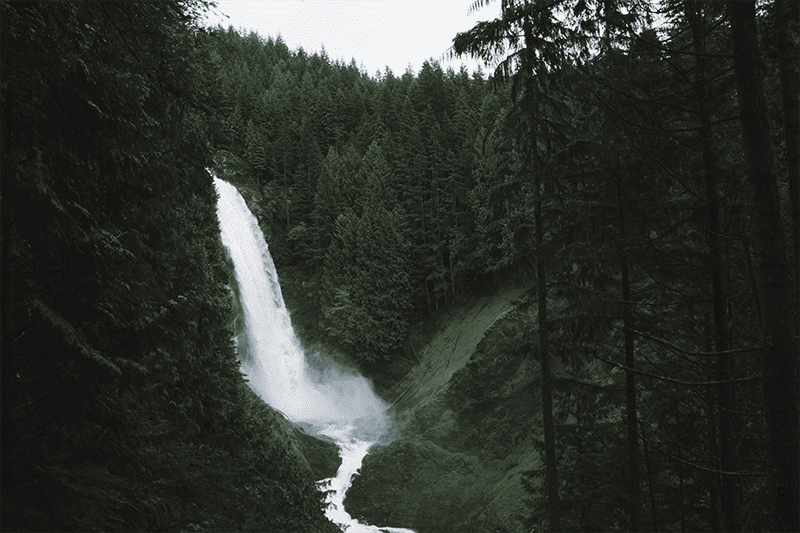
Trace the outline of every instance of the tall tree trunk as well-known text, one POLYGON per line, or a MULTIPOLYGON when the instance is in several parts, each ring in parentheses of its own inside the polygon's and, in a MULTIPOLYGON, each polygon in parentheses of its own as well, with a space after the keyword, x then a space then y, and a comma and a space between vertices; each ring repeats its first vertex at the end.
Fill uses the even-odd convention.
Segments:
POLYGON ((800 63, 800 4, 799 0, 776 0, 776 7, 778 34, 778 54, 781 90, 783 105, 784 132, 790 196, 794 261, 794 270, 797 283, 800 283, 800 63))
MULTIPOLYGON (((694 87, 699 110, 701 143, 707 207, 707 230, 711 279, 713 322, 715 343, 714 348, 718 353, 719 406, 720 464, 722 472, 735 472, 738 468, 735 438, 735 418, 734 385, 729 382, 733 376, 732 356, 727 353, 730 348, 730 338, 728 328, 728 313, 727 292, 723 277, 725 259, 722 252, 719 195, 717 181, 717 169, 714 154, 713 140, 706 100, 705 49, 705 35, 704 6, 698 1, 687 5, 687 16, 692 28, 696 66, 696 82, 694 87)), ((741 510, 737 478, 732 475, 721 474, 721 501, 724 531, 737 531, 741 529, 741 510)))
POLYGON ((772 529, 776 531, 800 531, 800 429, 798 425, 798 352, 795 344, 793 320, 797 311, 791 304, 792 281, 782 221, 770 127, 763 85, 763 70, 759 49, 754 2, 730 1, 728 7, 731 22, 735 72, 741 117, 744 155, 753 192, 752 222, 756 248, 756 271, 762 311, 763 387, 767 428, 768 478, 773 494, 772 529))
POLYGON ((526 52, 522 67, 524 88, 523 96, 524 112, 527 116, 529 130, 526 146, 527 152, 527 162, 533 174, 534 235, 537 258, 537 285, 538 301, 537 324, 540 358, 542 412, 545 443, 545 483, 548 503, 547 507, 550 531, 557 532, 561 531, 555 435, 553 414, 552 383, 548 337, 547 312, 547 278, 542 209, 542 184, 538 154, 538 131, 537 116, 538 112, 535 93, 535 82, 533 68, 533 56, 536 50, 533 35, 533 26, 530 17, 526 16, 523 23, 526 52))
POLYGON ((542 409, 545 443, 545 463, 546 475, 545 480, 548 503, 548 514, 551 531, 556 532, 561 531, 560 518, 556 454, 554 428, 552 390, 552 383, 548 342, 546 270, 546 262, 543 251, 543 243, 541 187, 541 180, 538 172, 535 172, 534 186, 535 236, 537 255, 537 282, 538 302, 537 325, 540 361, 542 409))
MULTIPOLYGON (((708 433, 709 434, 708 441, 711 460, 709 461, 711 469, 718 472, 720 468, 719 459, 719 453, 717 423, 717 417, 718 411, 716 402, 718 397, 713 389, 709 388, 705 394, 708 433)), ((710 530, 716 532, 722 530, 722 520, 720 506, 720 477, 718 473, 707 472, 709 487, 709 517, 708 521, 710 530)), ((707 339, 706 351, 711 352, 711 343, 707 339)), ((705 321, 708 322, 707 316, 705 321)))
POLYGON ((13 327, 12 321, 13 303, 12 297, 11 242, 11 217, 10 208, 12 199, 10 189, 12 179, 10 140, 9 130, 12 123, 11 110, 12 95, 10 91, 3 100, 3 123, 1 127, 3 145, 2 170, 0 174, 0 405, 0 481, 2 481, 2 497, 7 497, 6 491, 10 485, 13 450, 13 436, 15 424, 11 402, 11 367, 10 363, 13 327))
POLYGON ((621 180, 618 174, 615 179, 617 199, 617 208, 619 224, 619 253, 622 284, 624 344, 626 372, 626 407, 628 470, 629 509, 630 527, 631 531, 641 531, 640 504, 640 487, 638 457, 637 403, 634 344, 633 333, 633 319, 629 270, 626 255, 626 239, 625 216, 621 180))
POLYGON ((655 493, 655 476, 653 470, 649 452, 649 448, 646 434, 643 424, 641 431, 647 476, 651 513, 652 533, 658 533, 659 529, 657 503, 655 493))

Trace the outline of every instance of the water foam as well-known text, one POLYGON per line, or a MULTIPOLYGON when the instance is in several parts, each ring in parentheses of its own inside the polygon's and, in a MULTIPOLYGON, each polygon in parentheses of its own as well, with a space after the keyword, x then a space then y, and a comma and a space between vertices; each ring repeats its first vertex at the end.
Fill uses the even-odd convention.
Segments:
POLYGON ((318 432, 333 438, 339 447, 342 464, 336 477, 324 480, 330 487, 326 517, 350 533, 414 533, 409 529, 369 526, 357 522, 343 509, 344 496, 369 449, 388 428, 387 406, 375 393, 368 379, 331 363, 321 371, 313 372, 308 368, 303 348, 293 329, 282 295, 276 270, 265 239, 256 219, 235 187, 215 177, 214 182, 219 198, 217 208, 222 242, 233 262, 236 285, 234 293, 242 313, 236 341, 243 372, 247 375, 250 387, 265 401, 294 422, 306 422, 317 428, 318 432))

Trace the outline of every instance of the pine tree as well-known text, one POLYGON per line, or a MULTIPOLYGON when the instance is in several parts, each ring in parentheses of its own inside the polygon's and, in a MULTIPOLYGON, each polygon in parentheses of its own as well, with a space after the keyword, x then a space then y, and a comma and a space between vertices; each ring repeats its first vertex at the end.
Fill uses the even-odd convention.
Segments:
POLYGON ((750 185, 753 191, 753 231, 755 236, 758 285, 762 316, 762 335, 765 411, 767 420, 770 481, 775 499, 775 529, 779 531, 794 531, 800 529, 800 431, 797 423, 800 398, 798 380, 797 340, 794 336, 796 331, 797 311, 791 304, 793 285, 790 280, 791 269, 788 263, 788 249, 783 231, 774 156, 762 82, 763 63, 760 55, 754 2, 729 2, 728 9, 731 21, 734 62, 741 114, 742 140, 750 185))

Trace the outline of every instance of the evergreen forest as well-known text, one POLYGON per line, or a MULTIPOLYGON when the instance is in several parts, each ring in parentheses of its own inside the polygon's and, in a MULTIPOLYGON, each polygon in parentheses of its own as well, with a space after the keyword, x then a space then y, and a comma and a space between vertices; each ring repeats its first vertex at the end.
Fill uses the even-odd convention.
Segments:
MULTIPOLYGON (((13 531, 338 531, 324 516, 324 489, 308 436, 254 396, 240 373, 232 338, 231 266, 220 243, 211 170, 240 189, 263 228, 296 329, 304 341, 338 352, 372 379, 398 415, 397 439, 371 452, 347 497, 352 516, 427 531, 800 531, 800 2, 788 0, 499 0, 501 15, 454 36, 449 56, 483 59, 486 71, 444 69, 433 56, 418 71, 369 73, 320 53, 290 50, 280 38, 202 25, 206 0, 144 2, 0 0, 2 161, 0 273, 2 344, 2 529, 13 531), (395 387, 410 368, 421 367, 420 347, 443 317, 481 297, 512 286, 521 289, 513 307, 489 327, 471 358, 438 393, 411 405, 395 387)), ((490 0, 474 0, 463 9, 480 10, 490 0)))

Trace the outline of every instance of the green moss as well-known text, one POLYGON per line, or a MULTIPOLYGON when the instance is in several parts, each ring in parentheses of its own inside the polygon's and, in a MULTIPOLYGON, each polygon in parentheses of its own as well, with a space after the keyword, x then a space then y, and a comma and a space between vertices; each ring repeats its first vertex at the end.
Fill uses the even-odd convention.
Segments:
POLYGON ((292 429, 293 436, 297 439, 300 451, 305 458, 312 472, 314 479, 319 480, 334 477, 342 463, 338 446, 329 438, 310 435, 301 427, 293 424, 292 429))
MULTIPOLYGON (((523 484, 523 473, 542 467, 536 437, 539 431, 539 406, 535 386, 538 379, 538 366, 524 347, 526 326, 529 319, 524 312, 513 310, 501 313, 494 310, 495 318, 483 322, 483 337, 475 341, 471 355, 448 380, 430 376, 438 369, 442 370, 454 349, 442 342, 438 353, 431 353, 433 344, 424 349, 429 375, 423 380, 426 386, 437 381, 439 389, 411 408, 399 414, 400 438, 387 446, 375 447, 365 459, 359 476, 355 479, 346 501, 348 512, 369 522, 410 527, 422 533, 505 531, 524 532, 531 521, 532 497, 523 484)), ((453 321, 443 325, 443 336, 458 338, 459 328, 470 328, 470 335, 475 336, 476 312, 453 314, 453 321)))
POLYGON ((346 508, 353 516, 365 519, 371 523, 389 524, 412 528, 422 531, 451 531, 455 517, 471 515, 470 511, 484 496, 482 488, 495 481, 496 474, 491 473, 483 462, 476 457, 461 453, 452 453, 426 440, 399 439, 387 446, 374 448, 365 459, 362 468, 363 475, 356 477, 345 501, 346 508))

